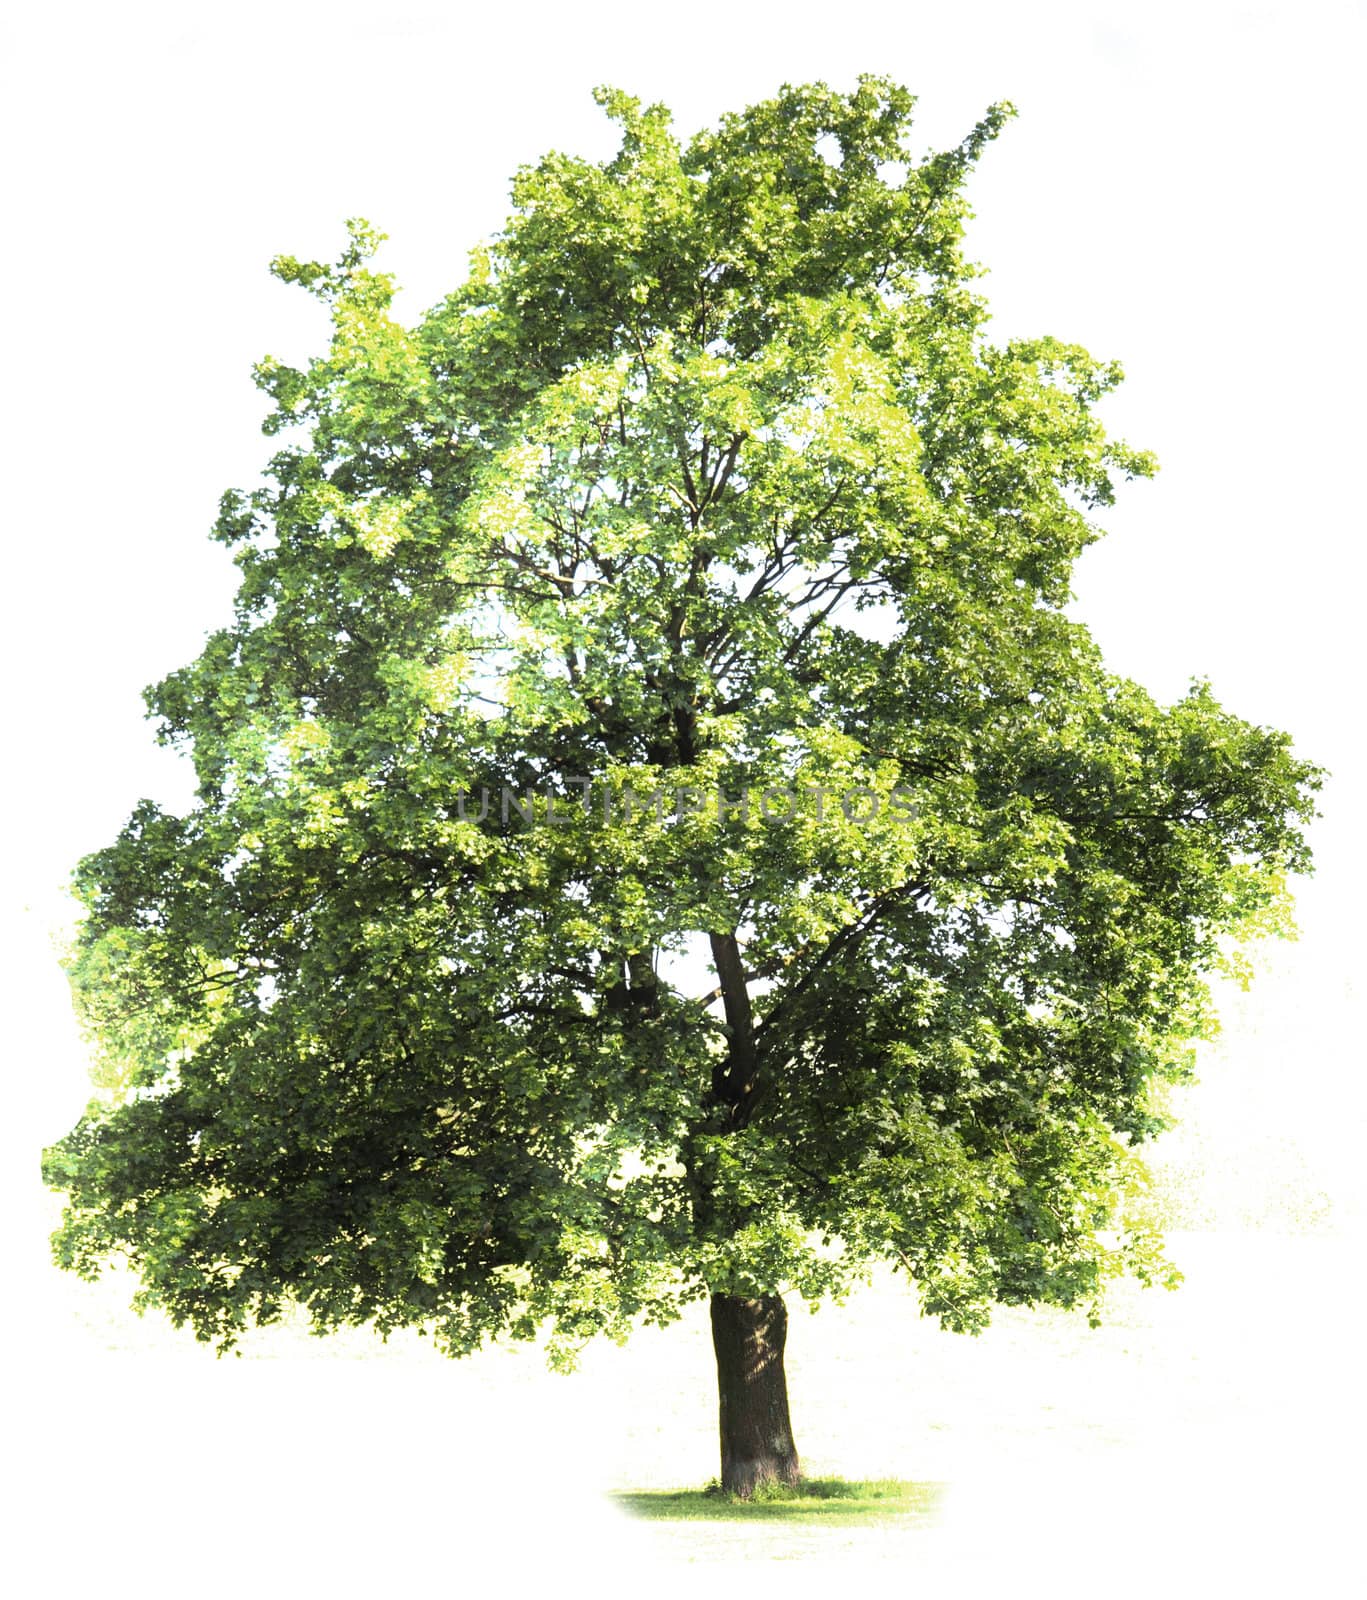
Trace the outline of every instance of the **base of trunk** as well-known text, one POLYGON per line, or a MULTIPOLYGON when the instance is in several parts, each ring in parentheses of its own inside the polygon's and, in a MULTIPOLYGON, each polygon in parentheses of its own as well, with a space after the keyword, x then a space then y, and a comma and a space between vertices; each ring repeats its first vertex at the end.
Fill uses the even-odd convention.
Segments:
POLYGON ((747 1498, 764 1482, 796 1483, 800 1477, 800 1465, 791 1430, 783 1359, 787 1327, 786 1307, 780 1296, 749 1298, 714 1293, 711 1299, 711 1321, 718 1371, 722 1490, 747 1498))

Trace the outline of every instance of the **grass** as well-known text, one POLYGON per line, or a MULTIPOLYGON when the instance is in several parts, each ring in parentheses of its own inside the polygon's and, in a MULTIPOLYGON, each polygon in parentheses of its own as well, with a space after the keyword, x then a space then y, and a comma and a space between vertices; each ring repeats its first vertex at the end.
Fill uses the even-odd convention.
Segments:
POLYGON ((749 1501, 724 1493, 715 1481, 702 1489, 623 1491, 612 1496, 617 1504, 640 1518, 662 1521, 779 1521, 803 1525, 874 1526, 909 1516, 929 1517, 936 1507, 942 1486, 937 1483, 918 1483, 892 1479, 853 1481, 837 1478, 804 1479, 795 1485, 766 1484, 760 1487, 749 1501))

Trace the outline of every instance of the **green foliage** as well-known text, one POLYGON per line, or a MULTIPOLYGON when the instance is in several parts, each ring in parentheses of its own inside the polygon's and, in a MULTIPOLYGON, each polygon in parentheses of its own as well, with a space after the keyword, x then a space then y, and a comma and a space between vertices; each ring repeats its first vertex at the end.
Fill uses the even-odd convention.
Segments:
POLYGON ((275 262, 330 310, 331 346, 304 368, 259 364, 278 448, 263 486, 225 495, 216 530, 242 571, 234 621, 147 695, 161 738, 194 758, 199 798, 184 817, 141 804, 116 842, 80 864, 82 923, 70 975, 98 1052, 97 1099, 46 1161, 46 1179, 70 1193, 57 1258, 86 1275, 121 1253, 141 1272, 144 1298, 221 1346, 298 1301, 319 1327, 419 1325, 455 1354, 550 1323, 552 1360, 567 1366, 587 1337, 669 1319, 705 1292, 840 1294, 880 1258, 905 1266, 929 1311, 954 1328, 978 1329, 995 1301, 1094 1305, 1109 1275, 1164 1273, 1155 1239, 1124 1216, 1142 1174, 1134 1148, 1161 1128, 1152 1085, 1189 1076, 1192 1043, 1211 1031, 1204 975, 1231 961, 1230 939, 1285 927, 1285 877, 1309 866, 1301 834, 1319 778, 1280 734, 1230 716, 1201 683, 1170 708, 1105 670, 1085 629, 1064 616, 1071 571, 1119 477, 1151 473, 1151 458, 1107 437, 1093 411, 1121 370, 1051 338, 992 345, 961 247, 965 175, 1010 112, 995 107, 957 150, 916 160, 906 91, 869 77, 850 95, 798 87, 680 144, 663 108, 601 91, 622 146, 602 165, 555 153, 516 176, 512 219, 452 295, 411 328, 391 317, 392 280, 367 266, 381 237, 358 221, 337 264, 275 262), (702 792, 805 788, 788 817, 703 809, 621 818, 622 800, 685 783, 702 792), (725 1012, 669 982, 660 959, 708 938, 725 1012), (863 825, 809 794, 858 786, 914 803, 863 825), (556 791, 562 820, 533 827, 498 803, 503 789, 556 791), (575 776, 591 776, 615 813, 573 805, 575 776))

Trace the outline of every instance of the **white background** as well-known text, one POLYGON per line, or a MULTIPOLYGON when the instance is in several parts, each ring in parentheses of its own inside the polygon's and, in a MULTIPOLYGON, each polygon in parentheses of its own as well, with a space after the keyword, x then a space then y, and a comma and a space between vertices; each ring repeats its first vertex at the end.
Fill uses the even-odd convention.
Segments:
MULTIPOLYGON (((1021 110, 972 177, 971 253, 985 263, 1000 336, 1046 331, 1125 362, 1129 380, 1107 409, 1115 430, 1160 456, 1159 478, 1123 488, 1106 541, 1082 559, 1076 601, 1114 666, 1169 699, 1202 673, 1235 713, 1293 731, 1300 752, 1333 770, 1314 835, 1320 871, 1299 892, 1302 943, 1268 953, 1260 983, 1190 1111, 1211 1167, 1232 1172, 1242 1216, 1257 1211, 1258 1159, 1328 1197, 1334 1237, 1348 1239, 1361 1219, 1362 585, 1361 6, 1328 4, 900 5, 361 5, 10 7, 0 37, 6 175, 4 448, 5 950, 8 1179, 13 1183, 13 1331, 27 1335, 19 1443, 44 1464, 31 1523, 67 1561, 82 1525, 110 1543, 108 1574, 137 1559, 147 1594, 179 1592, 149 1551, 286 1551, 287 1524, 252 1527, 250 1482, 311 1481, 343 1445, 323 1431, 293 1442, 301 1467, 284 1478, 262 1388, 258 1431, 234 1431, 222 1381, 187 1366, 174 1393, 159 1367, 98 1366, 80 1377, 81 1339, 54 1337, 35 1152, 72 1123, 84 1100, 82 1052, 49 941, 67 916, 62 884, 78 856, 109 841, 142 794, 177 805, 190 785, 142 720, 141 688, 195 655, 206 632, 227 620, 234 569, 207 536, 223 488, 251 485, 269 451, 249 367, 266 352, 297 361, 322 348, 321 312, 265 271, 274 253, 335 257, 347 216, 364 215, 392 236, 379 261, 404 285, 399 314, 415 316, 458 282, 468 248, 501 225, 510 173, 552 146, 605 157, 614 137, 588 91, 604 81, 670 105, 683 135, 790 82, 885 72, 914 90, 925 147, 955 144, 994 99, 1021 110), (220 1418, 192 1469, 146 1429, 198 1405, 220 1418), (110 1483, 137 1469, 156 1480, 112 1503, 110 1483)), ((375 1489, 373 1433, 359 1447, 354 1509, 404 1574, 456 1575, 463 1559, 442 1522, 451 1459, 407 1413, 384 1447, 409 1491, 375 1489)), ((1266 1286, 1273 1297, 1305 1308, 1310 1361, 1324 1284, 1294 1267, 1266 1286)), ((1302 1495, 1287 1514, 1287 1549, 1333 1536, 1302 1495)), ((351 1518, 336 1487, 315 1491, 310 1516, 351 1518)), ((483 1434, 459 1454, 461 1481, 479 1481, 483 1434)), ((1123 1523, 1091 1520, 1098 1549, 1120 1548, 1123 1523)), ((522 1517, 542 1472, 536 1451, 523 1458, 522 1517)), ((525 1564, 538 1549, 525 1524, 505 1551, 525 1564)), ((1172 1549, 1201 1546, 1189 1517, 1172 1549)))

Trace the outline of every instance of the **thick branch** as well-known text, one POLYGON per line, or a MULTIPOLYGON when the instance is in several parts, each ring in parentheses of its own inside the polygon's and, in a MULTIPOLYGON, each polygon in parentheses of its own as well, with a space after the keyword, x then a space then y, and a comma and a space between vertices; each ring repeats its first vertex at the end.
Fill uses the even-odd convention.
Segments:
POLYGON ((735 932, 722 934, 712 933, 710 939, 713 960, 718 976, 729 1035, 729 1045, 725 1069, 714 1081, 714 1091, 733 1108, 733 1122, 740 1123, 755 1091, 758 1065, 754 1039, 753 1018, 744 969, 735 932))

